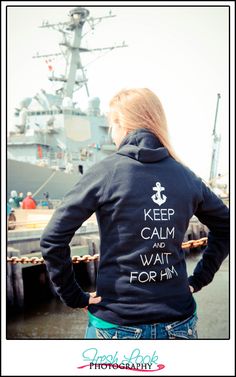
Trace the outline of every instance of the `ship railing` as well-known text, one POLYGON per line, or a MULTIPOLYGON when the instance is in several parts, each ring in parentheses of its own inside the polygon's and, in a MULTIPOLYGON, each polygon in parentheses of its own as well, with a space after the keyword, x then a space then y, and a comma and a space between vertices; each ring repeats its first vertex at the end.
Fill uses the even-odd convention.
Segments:
POLYGON ((112 153, 116 151, 116 146, 113 144, 109 143, 105 143, 101 145, 101 150, 105 152, 112 153))

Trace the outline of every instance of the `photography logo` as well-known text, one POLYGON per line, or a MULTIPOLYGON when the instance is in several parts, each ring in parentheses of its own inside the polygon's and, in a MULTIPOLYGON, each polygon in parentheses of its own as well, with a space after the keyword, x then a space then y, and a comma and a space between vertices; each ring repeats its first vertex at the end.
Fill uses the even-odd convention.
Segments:
POLYGON ((112 370, 116 370, 120 369, 138 372, 154 372, 161 371, 166 366, 158 362, 158 356, 155 350, 152 354, 147 354, 143 355, 140 350, 137 348, 133 350, 128 354, 124 354, 120 355, 118 351, 112 354, 108 354, 100 353, 97 348, 90 348, 85 350, 82 354, 83 359, 84 363, 76 368, 81 369, 87 368, 93 370, 103 370, 107 369, 112 370))

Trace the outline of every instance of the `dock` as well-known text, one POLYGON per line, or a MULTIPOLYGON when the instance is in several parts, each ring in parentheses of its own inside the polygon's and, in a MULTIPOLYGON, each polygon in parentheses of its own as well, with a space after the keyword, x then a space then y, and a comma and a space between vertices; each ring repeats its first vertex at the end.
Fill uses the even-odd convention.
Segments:
MULTIPOLYGON (((87 323, 87 315, 84 311, 70 308, 63 305, 55 293, 47 275, 45 264, 21 263, 13 264, 7 263, 7 310, 9 314, 7 324, 7 339, 83 339, 87 323)), ((229 261, 227 257, 211 284, 203 289, 194 296, 197 303, 199 320, 198 331, 199 339, 227 339, 229 335, 229 261)), ((33 257, 40 258, 39 241, 42 231, 55 210, 44 210, 25 211, 20 209, 16 211, 17 221, 16 228, 8 232, 8 256, 13 256, 29 258, 33 257)), ((71 256, 93 255, 99 252, 100 239, 95 215, 88 219, 75 234, 71 242, 71 256)), ((74 264, 74 268, 80 285, 87 291, 94 291, 96 284, 96 275, 99 261, 94 262, 74 264)), ((207 235, 207 228, 201 224, 196 218, 192 218, 184 238, 184 242, 201 238, 207 235)), ((201 255, 202 247, 200 246, 191 252, 190 248, 185 249, 188 272, 191 273, 201 255)))
MULTIPOLYGON (((43 230, 53 214, 54 210, 41 209, 31 210, 25 210, 19 209, 15 211, 16 220, 15 229, 8 231, 7 250, 7 258, 13 258, 30 259, 32 260, 42 258, 42 254, 40 250, 40 238, 43 230)), ((54 290, 48 278, 45 264, 29 263, 7 263, 7 303, 9 311, 18 311, 24 309, 25 299, 25 292, 27 291, 26 282, 26 277, 32 271, 25 272, 24 269, 33 269, 38 280, 43 281, 48 284, 54 295, 54 290)), ((70 244, 71 250, 71 257, 77 256, 82 257, 86 255, 93 256, 99 252, 100 242, 95 214, 81 226, 75 234, 70 244)), ((96 283, 96 278, 98 261, 92 261, 92 262, 84 264, 83 269, 85 269, 85 279, 87 284, 87 288, 94 288, 96 283)), ((75 269, 81 269, 82 267, 76 266, 75 269)))
MULTIPOLYGON (((7 305, 10 312, 19 311, 23 310, 28 301, 33 300, 31 289, 28 286, 29 282, 26 278, 30 276, 31 281, 35 281, 35 285, 41 287, 40 296, 44 290, 47 297, 49 294, 46 287, 47 285, 53 296, 56 295, 53 287, 49 279, 45 264, 43 264, 43 260, 40 248, 40 238, 43 230, 54 213, 54 210, 44 209, 39 208, 34 210, 25 210, 19 209, 15 210, 16 221, 15 225, 15 229, 8 231, 7 249, 7 256, 9 261, 7 264, 7 305)), ((90 292, 96 289, 96 279, 98 267, 98 258, 94 259, 87 263, 79 263, 81 258, 85 257, 88 262, 88 258, 84 256, 92 257, 99 256, 100 250, 100 240, 98 226, 94 213, 76 232, 73 237, 70 244, 72 259, 77 258, 77 263, 74 267, 75 272, 79 280, 80 285, 90 292)), ((185 234, 184 241, 187 245, 183 248, 186 255, 190 255, 191 247, 188 248, 188 243, 192 240, 197 240, 202 239, 207 236, 208 231, 206 227, 193 217, 185 234)), ((194 253, 201 252, 204 246, 195 245, 194 253)))

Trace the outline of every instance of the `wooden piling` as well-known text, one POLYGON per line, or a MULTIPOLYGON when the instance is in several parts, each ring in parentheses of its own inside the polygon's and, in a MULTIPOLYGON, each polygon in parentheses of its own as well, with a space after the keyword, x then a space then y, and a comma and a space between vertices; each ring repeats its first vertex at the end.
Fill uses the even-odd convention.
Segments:
MULTIPOLYGON (((17 263, 16 264, 8 263, 7 270, 7 301, 8 305, 12 308, 18 309, 22 309, 24 305, 24 286, 23 281, 22 268, 21 264, 17 263)), ((7 252, 7 256, 10 257, 20 257, 20 251, 11 247, 8 247, 7 252)))
MULTIPOLYGON (((7 305, 12 308, 13 306, 14 308, 14 293, 13 289, 12 274, 12 265, 11 263, 7 263, 7 305)), ((7 254, 8 257, 10 257, 12 256, 10 251, 8 251, 7 254)))
MULTIPOLYGON (((94 254, 100 254, 100 239, 99 235, 94 235, 93 238, 94 245, 95 249, 94 250, 94 254)), ((98 268, 99 266, 99 259, 97 259, 94 261, 95 271, 95 275, 97 279, 98 268)), ((96 283, 96 280, 95 281, 96 283)))
MULTIPOLYGON (((93 261, 89 261, 91 262, 87 263, 87 271, 89 278, 91 287, 91 291, 92 290, 96 289, 96 271, 95 262, 93 261)), ((92 256, 96 254, 96 246, 92 238, 88 237, 90 238, 87 238, 88 250, 88 254, 92 256)))

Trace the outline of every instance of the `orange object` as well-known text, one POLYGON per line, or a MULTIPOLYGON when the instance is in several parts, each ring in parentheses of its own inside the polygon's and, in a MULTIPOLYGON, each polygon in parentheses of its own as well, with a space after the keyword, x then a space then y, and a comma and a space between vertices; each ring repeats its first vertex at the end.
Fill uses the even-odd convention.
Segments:
POLYGON ((22 202, 22 209, 35 209, 37 205, 36 204, 35 200, 30 196, 27 196, 22 202))
POLYGON ((38 156, 41 160, 43 157, 43 153, 42 148, 39 144, 38 147, 38 156))

